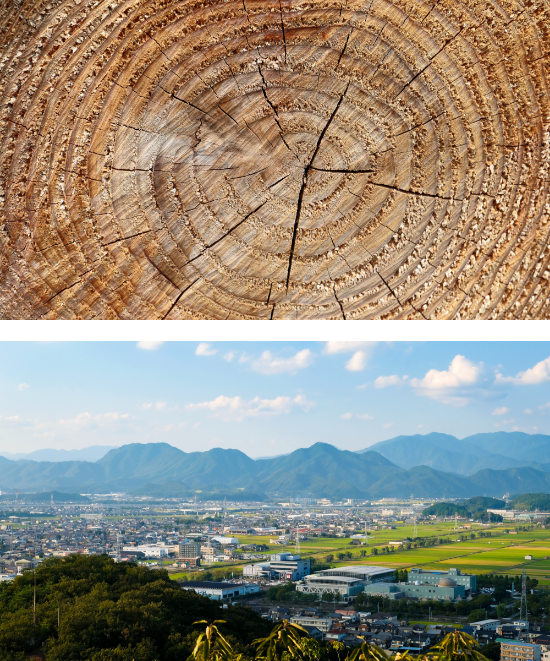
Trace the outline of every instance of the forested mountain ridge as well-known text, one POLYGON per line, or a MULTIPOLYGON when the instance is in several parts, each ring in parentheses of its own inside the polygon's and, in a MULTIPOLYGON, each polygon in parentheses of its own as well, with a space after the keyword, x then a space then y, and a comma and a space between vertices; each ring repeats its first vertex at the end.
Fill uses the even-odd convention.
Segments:
POLYGON ((483 469, 502 470, 527 466, 544 472, 550 471, 550 436, 538 434, 531 435, 520 432, 498 432, 472 435, 461 440, 451 435, 433 432, 425 435, 400 436, 374 444, 358 452, 376 451, 400 467, 408 469, 420 465, 426 465, 438 470, 469 476, 483 469))
POLYGON ((180 490, 182 495, 195 491, 235 493, 240 490, 250 494, 293 495, 297 496, 370 498, 411 496, 431 498, 484 495, 500 497, 505 493, 550 492, 550 473, 525 466, 496 470, 484 469, 468 476, 442 471, 426 465, 403 468, 378 452, 370 449, 359 453, 339 449, 327 443, 316 443, 283 456, 255 460, 238 450, 216 448, 208 451, 186 453, 166 443, 137 444, 133 443, 110 451, 98 461, 39 462, 27 460, 13 461, 0 457, 0 490, 5 491, 37 491, 45 489, 81 493, 115 491, 137 492, 145 496, 147 488, 155 495, 162 496, 164 484, 172 492, 180 490))

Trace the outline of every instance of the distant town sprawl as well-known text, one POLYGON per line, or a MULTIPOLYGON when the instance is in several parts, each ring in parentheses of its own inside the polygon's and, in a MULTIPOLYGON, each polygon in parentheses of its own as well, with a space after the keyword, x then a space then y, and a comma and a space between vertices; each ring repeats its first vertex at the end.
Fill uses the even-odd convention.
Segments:
POLYGON ((459 626, 487 644, 499 639, 518 640, 532 651, 532 661, 540 661, 536 640, 542 637, 550 606, 547 588, 550 583, 550 513, 516 509, 507 494, 502 500, 480 497, 462 501, 383 500, 378 502, 305 498, 280 502, 200 501, 200 494, 190 502, 131 497, 124 494, 52 494, 20 494, 3 501, 0 526, 1 578, 4 582, 34 568, 49 557, 65 557, 73 554, 108 555, 118 562, 135 562, 155 570, 165 569, 181 587, 229 605, 239 602, 256 609, 269 620, 287 618, 305 627, 311 636, 353 644, 364 638, 393 651, 407 649, 416 654, 437 642, 449 626, 459 626), (444 627, 428 628, 436 620, 444 627), (530 573, 522 586, 525 569, 530 573), (537 621, 529 623, 529 614, 537 621))

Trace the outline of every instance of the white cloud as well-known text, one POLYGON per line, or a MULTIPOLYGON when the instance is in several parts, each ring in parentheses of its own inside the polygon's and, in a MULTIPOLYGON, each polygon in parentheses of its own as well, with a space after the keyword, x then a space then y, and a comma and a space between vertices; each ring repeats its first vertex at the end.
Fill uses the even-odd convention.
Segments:
POLYGON ((410 384, 416 391, 418 395, 425 396, 456 406, 466 406, 469 401, 467 389, 476 385, 482 375, 482 362, 476 365, 461 355, 456 355, 452 361, 448 370, 441 371, 432 369, 427 372, 423 379, 411 379, 410 384))
POLYGON ((324 345, 323 353, 330 355, 344 353, 350 353, 360 349, 364 350, 375 346, 378 342, 366 341, 352 341, 348 342, 344 341, 329 341, 324 345))
POLYGON ((367 384, 362 384, 357 386, 356 385, 356 389, 361 390, 363 390, 367 388, 367 384))
POLYGON ((391 427, 395 425, 393 424, 395 423, 391 422, 389 423, 385 423, 383 426, 384 429, 392 428, 391 427))
POLYGON ((523 413, 527 415, 531 415, 534 411, 531 409, 528 408, 524 410, 523 413))
POLYGON ((550 408, 550 402, 547 403, 543 405, 541 405, 537 407, 537 410, 541 410, 550 408))
POLYGON ((163 343, 163 341, 141 341, 136 344, 137 348, 144 350, 153 351, 159 348, 163 343))
POLYGON ((397 375, 392 375, 388 376, 381 376, 376 379, 374 383, 376 388, 384 388, 390 386, 403 384, 408 378, 408 376, 400 377, 397 375))
POLYGON ((497 416, 506 415, 510 410, 509 408, 505 407, 501 407, 493 410, 492 413, 493 416, 497 416))
POLYGON ((358 419, 365 420, 373 420, 374 418, 373 416, 367 413, 363 414, 353 414, 348 412, 340 416, 342 420, 343 419, 348 420, 353 418, 354 416, 358 419))
POLYGON ((223 359, 227 362, 232 362, 235 357, 235 353, 231 352, 227 352, 223 357, 223 359))
POLYGON ((61 419, 57 422, 60 427, 68 429, 72 431, 80 431, 100 428, 110 426, 129 421, 130 417, 128 413, 110 412, 103 414, 97 414, 93 415, 88 412, 83 412, 70 419, 61 419))
POLYGON ((364 370, 367 364, 367 354, 363 351, 358 351, 353 354, 350 360, 346 364, 346 369, 349 371, 360 371, 364 370))
POLYGON ((365 369, 369 357, 373 348, 377 343, 372 341, 330 341, 325 343, 323 350, 323 354, 330 355, 348 353, 354 354, 346 364, 347 371, 361 371, 365 369))
POLYGON ((217 349, 213 349, 210 344, 202 342, 196 347, 195 355, 200 356, 211 356, 217 354, 217 349))
POLYGON ((140 408, 147 410, 153 408, 157 410, 161 410, 165 408, 166 406, 166 402, 159 401, 155 403, 150 402, 142 404, 140 408))
POLYGON ((310 400, 307 400, 306 395, 300 394, 295 397, 293 401, 298 405, 305 411, 308 412, 316 407, 316 403, 310 400))
POLYGON ((18 385, 18 390, 21 391, 25 391, 29 389, 30 388, 29 384, 25 383, 22 383, 18 385))
POLYGON ((535 366, 517 374, 515 377, 504 377, 501 373, 497 373, 495 381, 496 384, 510 383, 516 385, 533 385, 542 383, 550 380, 550 357, 540 362, 535 365, 535 366))
POLYGON ((268 350, 264 351, 258 359, 252 360, 251 364, 252 370, 268 375, 272 374, 287 373, 294 374, 300 369, 306 368, 313 364, 313 353, 308 349, 303 349, 290 358, 280 358, 275 356, 268 350))
POLYGON ((186 405, 186 410, 205 410, 213 412, 214 416, 227 420, 241 421, 246 418, 267 415, 289 414, 296 406, 307 412, 315 406, 315 402, 310 401, 302 394, 293 398, 286 396, 280 396, 273 399, 262 399, 257 396, 250 400, 245 400, 239 396, 229 397, 221 395, 210 401, 186 405))

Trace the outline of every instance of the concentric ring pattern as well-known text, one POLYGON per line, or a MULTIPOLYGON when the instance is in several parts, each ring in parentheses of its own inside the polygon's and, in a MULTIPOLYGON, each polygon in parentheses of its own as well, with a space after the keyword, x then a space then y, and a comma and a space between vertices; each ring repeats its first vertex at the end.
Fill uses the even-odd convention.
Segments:
POLYGON ((549 318, 550 114, 547 76, 550 50, 550 10, 545 0, 242 0, 223 2, 204 0, 31 0, 5 3, 1 14, 0 111, 0 318, 58 319, 510 319, 549 318))

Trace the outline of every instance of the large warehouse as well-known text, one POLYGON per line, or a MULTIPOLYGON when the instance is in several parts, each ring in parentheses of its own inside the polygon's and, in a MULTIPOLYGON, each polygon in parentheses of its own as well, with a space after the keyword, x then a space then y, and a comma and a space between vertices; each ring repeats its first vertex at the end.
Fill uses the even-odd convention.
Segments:
POLYGON ((340 594, 340 601, 348 601, 364 590, 364 586, 381 581, 389 581, 395 577, 395 570, 389 568, 374 566, 355 565, 335 568, 321 571, 305 577, 303 582, 298 584, 296 588, 299 592, 320 594, 325 593, 340 594))

